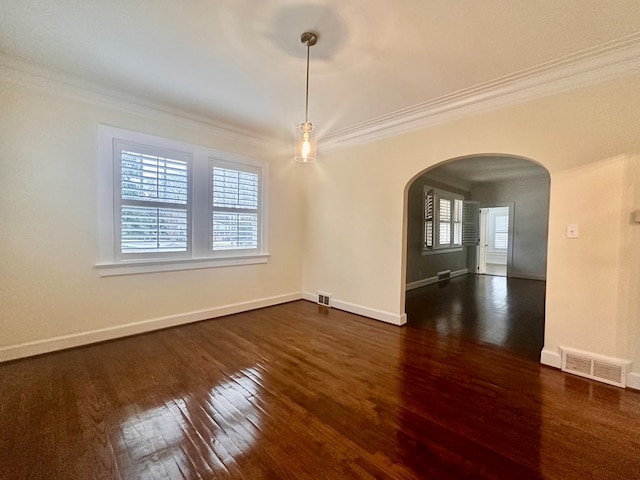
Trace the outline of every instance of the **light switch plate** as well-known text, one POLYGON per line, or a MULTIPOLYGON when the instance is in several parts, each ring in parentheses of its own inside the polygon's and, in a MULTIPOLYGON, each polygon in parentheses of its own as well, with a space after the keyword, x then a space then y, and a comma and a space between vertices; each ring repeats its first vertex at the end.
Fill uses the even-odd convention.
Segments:
POLYGON ((579 229, 578 224, 568 224, 567 227, 566 234, 567 238, 574 239, 579 238, 579 229))

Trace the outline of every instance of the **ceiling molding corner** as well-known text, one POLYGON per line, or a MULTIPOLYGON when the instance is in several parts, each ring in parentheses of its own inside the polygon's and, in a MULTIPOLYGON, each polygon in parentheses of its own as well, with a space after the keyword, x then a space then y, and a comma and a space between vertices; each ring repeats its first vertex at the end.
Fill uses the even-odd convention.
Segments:
POLYGON ((330 133, 320 139, 319 148, 332 150, 364 144, 454 120, 522 103, 626 76, 640 73, 640 31, 633 34, 511 74, 384 115, 330 133))

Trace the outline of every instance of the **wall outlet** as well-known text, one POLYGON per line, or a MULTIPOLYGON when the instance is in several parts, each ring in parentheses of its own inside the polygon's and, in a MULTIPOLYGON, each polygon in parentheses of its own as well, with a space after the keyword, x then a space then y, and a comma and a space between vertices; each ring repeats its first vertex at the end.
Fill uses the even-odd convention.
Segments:
POLYGON ((575 239, 579 238, 579 228, 578 224, 568 224, 567 226, 566 233, 566 237, 571 239, 575 239))

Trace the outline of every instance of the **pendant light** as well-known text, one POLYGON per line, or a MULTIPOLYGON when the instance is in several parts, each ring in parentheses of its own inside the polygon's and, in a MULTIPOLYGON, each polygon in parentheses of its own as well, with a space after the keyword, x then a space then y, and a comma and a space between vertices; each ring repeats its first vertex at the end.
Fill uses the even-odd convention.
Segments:
POLYGON ((316 44, 318 39, 317 34, 310 32, 306 32, 301 35, 301 42, 307 46, 306 83, 305 110, 305 121, 297 125, 296 134, 296 140, 294 157, 296 161, 305 163, 314 162, 316 159, 316 129, 308 119, 309 77, 309 59, 310 47, 316 44))

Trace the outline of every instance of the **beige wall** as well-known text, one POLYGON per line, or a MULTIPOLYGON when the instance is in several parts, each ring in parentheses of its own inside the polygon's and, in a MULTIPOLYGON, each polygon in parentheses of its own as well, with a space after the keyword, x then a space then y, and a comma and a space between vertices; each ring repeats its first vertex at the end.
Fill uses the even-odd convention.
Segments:
MULTIPOLYGON (((421 171, 444 160, 474 154, 504 154, 520 156, 538 161, 550 171, 551 179, 547 304, 545 349, 555 356, 559 345, 587 349, 596 353, 627 357, 632 354, 630 334, 638 335, 640 277, 625 267, 630 242, 638 240, 636 227, 623 222, 631 197, 637 203, 639 182, 628 178, 624 172, 630 167, 618 155, 640 153, 640 136, 636 133, 640 120, 640 78, 633 77, 567 93, 344 150, 322 153, 322 161, 307 172, 308 190, 307 226, 304 268, 304 292, 327 291, 339 300, 398 315, 404 313, 405 245, 403 234, 407 186, 421 171), (581 239, 570 241, 563 238, 567 223, 580 223, 581 239), (602 224, 614 227, 604 244, 602 224), (627 189, 624 199, 620 192, 627 189)), ((637 361, 634 370, 640 371, 637 361)))
POLYGON ((0 358, 13 356, 12 347, 55 338, 107 329, 113 335, 135 331, 118 329, 128 324, 151 321, 143 329, 170 324, 173 316, 187 320, 216 311, 218 307, 301 293, 302 223, 300 173, 288 158, 262 157, 270 162, 269 227, 269 249, 271 256, 268 264, 100 278, 94 267, 98 257, 96 166, 97 144, 97 124, 101 123, 219 149, 257 156, 255 151, 240 151, 226 139, 212 134, 211 129, 162 115, 138 115, 7 83, 0 83, 0 287, 0 358))
POLYGON ((332 299, 378 317, 399 318, 404 313, 406 198, 408 185, 423 170, 444 160, 474 154, 511 154, 533 159, 544 165, 551 173, 546 350, 555 354, 559 345, 635 359, 634 371, 640 372, 640 252, 640 227, 630 221, 631 212, 640 209, 640 134, 640 78, 630 78, 564 94, 344 150, 323 153, 316 165, 294 165, 288 157, 270 157, 270 197, 269 248, 272 255, 269 264, 101 278, 93 267, 97 259, 96 202, 96 127, 100 123, 256 156, 256 151, 243 151, 204 128, 164 116, 135 114, 12 84, 0 84, 0 325, 0 350, 69 335, 119 328, 126 325, 211 310, 232 304, 320 291, 332 293, 332 299), (581 238, 575 241, 564 238, 566 223, 580 223, 581 238))

